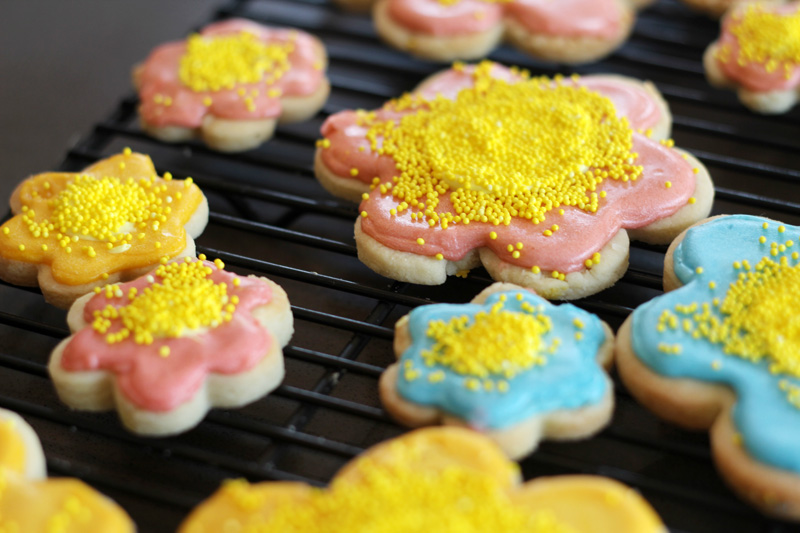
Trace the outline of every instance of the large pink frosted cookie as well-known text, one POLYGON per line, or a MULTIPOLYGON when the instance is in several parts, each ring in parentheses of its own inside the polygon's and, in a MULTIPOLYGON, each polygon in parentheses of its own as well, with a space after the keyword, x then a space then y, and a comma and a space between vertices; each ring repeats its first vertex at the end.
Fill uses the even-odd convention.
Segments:
POLYGON ((291 310, 285 293, 279 286, 265 278, 241 277, 224 270, 220 260, 213 263, 186 258, 160 266, 150 274, 129 283, 109 285, 79 299, 69 312, 68 321, 73 334, 55 347, 48 368, 61 400, 73 408, 97 411, 117 408, 124 424, 132 431, 148 435, 165 435, 179 433, 196 425, 211 407, 236 407, 254 401, 277 387, 284 375, 282 351, 293 331, 291 310))
POLYGON ((770 114, 786 112, 795 105, 800 95, 800 2, 795 1, 790 3, 776 2, 757 3, 745 2, 733 9, 723 18, 720 38, 709 46, 704 55, 704 64, 709 82, 716 86, 735 89, 742 103, 753 111, 770 114))
POLYGON ((241 151, 255 147, 271 137, 277 123, 304 120, 312 116, 324 105, 330 90, 329 83, 323 72, 328 61, 325 50, 319 39, 298 30, 269 28, 243 19, 233 19, 209 25, 184 41, 167 43, 154 49, 144 63, 134 68, 134 80, 141 101, 139 111, 143 128, 153 136, 168 142, 184 141, 199 136, 212 148, 222 151, 241 151))
MULTIPOLYGON (((442 61, 484 58, 505 38, 524 51, 536 57, 569 63, 581 63, 600 59, 619 47, 628 37, 634 22, 636 9, 648 4, 653 0, 377 0, 374 4, 373 13, 376 29, 383 39, 393 46, 424 58, 442 61)), ((363 0, 340 0, 340 3, 357 8, 365 8, 363 0)))
POLYGON ((652 507, 635 491, 616 481, 604 477, 580 475, 541 478, 521 484, 517 465, 508 460, 489 440, 470 430, 451 427, 419 430, 374 446, 343 467, 327 489, 322 490, 294 482, 266 482, 250 484, 244 480, 231 480, 193 511, 180 527, 178 533, 269 532, 292 533, 340 533, 344 532, 403 533, 426 531, 432 533, 477 533, 500 532, 553 533, 662 533, 667 531, 652 507))
POLYGON ((619 280, 627 267, 629 237, 653 243, 668 243, 683 229, 708 213, 714 196, 710 179, 703 165, 689 155, 673 148, 669 136, 670 116, 665 104, 652 85, 616 76, 596 76, 556 81, 538 78, 485 61, 474 68, 458 65, 425 81, 415 92, 393 100, 377 111, 346 111, 333 115, 324 123, 315 162, 316 175, 330 192, 349 199, 363 198, 355 231, 359 257, 371 269, 390 278, 424 284, 442 284, 448 275, 460 274, 483 263, 494 279, 531 287, 546 298, 571 299, 597 292, 619 280))
POLYGON ((67 478, 47 479, 44 455, 38 439, 32 428, 17 414, 0 408, 0 530, 4 533, 74 533, 100 532, 107 533, 135 533, 136 527, 126 513, 115 503, 79 480, 67 478))

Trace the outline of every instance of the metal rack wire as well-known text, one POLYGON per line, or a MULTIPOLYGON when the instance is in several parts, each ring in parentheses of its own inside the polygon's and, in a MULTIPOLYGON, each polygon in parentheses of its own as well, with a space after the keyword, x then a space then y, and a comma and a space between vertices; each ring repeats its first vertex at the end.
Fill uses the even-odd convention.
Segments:
MULTIPOLYGON (((213 411, 199 427, 185 435, 163 439, 141 439, 122 430, 114 414, 73 413, 60 404, 47 377, 46 364, 50 350, 67 334, 63 312, 46 305, 38 291, 0 284, 0 406, 21 412, 34 426, 44 443, 51 474, 81 477, 120 502, 137 521, 140 532, 172 532, 189 509, 216 489, 222 479, 241 476, 254 480, 299 480, 323 485, 341 465, 368 446, 405 431, 386 416, 377 398, 377 377, 392 360, 392 323, 415 306, 433 301, 466 302, 491 280, 482 270, 433 288, 393 282, 371 272, 357 261, 352 236, 356 207, 329 197, 313 179, 312 157, 321 122, 331 113, 351 107, 372 108, 407 89, 442 66, 413 59, 379 44, 368 17, 343 13, 322 0, 238 0, 220 9, 213 18, 240 16, 271 24, 299 27, 323 38, 331 58, 332 95, 321 114, 306 123, 279 127, 275 138, 257 150, 237 155, 217 154, 196 143, 165 145, 147 137, 138 129, 135 98, 127 97, 67 155, 60 169, 72 172, 128 146, 151 155, 158 169, 181 177, 192 176, 210 198, 210 225, 198 242, 198 251, 223 259, 232 270, 269 276, 283 285, 292 300, 297 332, 286 352, 287 377, 277 392, 239 411, 213 411)), ((673 107, 675 143, 694 152, 709 168, 718 190, 714 213, 757 213, 800 224, 800 131, 798 110, 781 117, 759 117, 744 110, 731 94, 713 90, 704 82, 699 57, 717 32, 717 23, 696 16, 674 0, 662 0, 640 15, 632 40, 609 59, 577 72, 614 72, 653 80, 673 107)), ((661 422, 637 405, 617 381, 616 412, 611 426, 593 439, 575 443, 546 443, 522 464, 524 477, 578 472, 608 475, 636 487, 652 502, 673 531, 790 531, 793 526, 762 518, 726 490, 712 466, 706 435, 685 432, 661 422)), ((576 303, 616 326, 639 304, 659 293, 664 248, 633 244, 630 270, 614 288, 576 303)), ((507 47, 494 52, 492 59, 551 75, 561 70, 557 65, 537 62, 507 47)))

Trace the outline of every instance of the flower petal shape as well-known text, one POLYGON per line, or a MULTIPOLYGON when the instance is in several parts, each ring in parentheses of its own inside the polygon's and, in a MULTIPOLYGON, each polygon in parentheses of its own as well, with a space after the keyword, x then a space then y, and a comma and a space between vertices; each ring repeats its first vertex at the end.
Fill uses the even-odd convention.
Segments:
POLYGON ((254 148, 271 137, 277 123, 301 121, 313 116, 324 104, 330 91, 329 83, 324 73, 327 61, 326 51, 318 39, 299 30, 270 28, 244 19, 230 19, 207 26, 184 41, 166 43, 154 49, 146 60, 134 69, 134 82, 139 92, 140 104, 139 111, 143 128, 153 136, 167 142, 185 141, 199 135, 210 147, 221 151, 234 152, 254 148))
POLYGON ((744 2, 731 9, 723 18, 720 38, 707 47, 703 60, 709 82, 718 87, 735 89, 741 102, 753 111, 769 114, 784 113, 795 105, 800 94, 800 2, 785 2, 761 3, 744 2))
POLYGON ((645 406, 666 419, 689 428, 710 430, 712 452, 721 475, 741 496, 767 513, 800 520, 800 454, 795 444, 800 436, 800 364, 800 318, 796 303, 800 297, 800 228, 760 217, 733 215, 713 218, 687 230, 669 249, 665 266, 665 288, 671 291, 637 308, 620 330, 616 352, 620 374, 629 389, 645 406))
MULTIPOLYGON (((649 4, 652 0, 562 0, 555 2, 548 0, 377 0, 373 8, 373 17, 378 34, 392 46, 424 58, 442 61, 484 58, 505 38, 527 53, 543 59, 568 63, 584 63, 600 59, 619 47, 627 39, 634 22, 636 10, 649 4)), ((339 0, 346 5, 362 4, 351 0, 339 0)))
POLYGON ((151 273, 129 283, 109 285, 79 299, 69 312, 68 321, 74 334, 61 342, 52 353, 48 368, 61 400, 72 408, 98 411, 117 408, 126 427, 143 435, 166 435, 184 432, 199 423, 211 407, 237 407, 252 402, 277 387, 284 375, 282 351, 292 334, 292 315, 286 294, 279 286, 265 278, 239 276, 224 270, 224 264, 186 258, 160 266, 151 273))
POLYGON ((149 271, 163 259, 195 255, 194 239, 202 233, 208 220, 208 205, 205 196, 191 180, 173 180, 169 173, 159 178, 149 156, 126 150, 122 153, 102 160, 77 173, 42 173, 26 179, 12 193, 10 204, 14 217, 0 227, 0 278, 13 284, 40 287, 47 302, 66 309, 79 297, 102 285, 133 279, 149 271))
POLYGON ((362 201, 355 231, 359 257, 371 269, 390 278, 424 284, 440 284, 453 275, 483 264, 494 279, 532 287, 542 296, 553 299, 574 299, 600 291, 621 277, 627 265, 628 236, 651 243, 667 243, 690 224, 708 215, 713 197, 713 187, 704 166, 689 155, 671 148, 669 111, 652 86, 617 76, 595 76, 556 81, 529 77, 517 70, 485 62, 475 66, 458 65, 425 81, 415 92, 393 100, 377 111, 345 111, 331 116, 323 125, 315 162, 315 172, 322 185, 335 195, 362 201), (610 138, 621 151, 612 165, 587 159, 591 153, 604 157, 610 138), (616 114, 618 130, 603 133, 609 114, 616 114), (593 182, 595 173, 618 178, 593 182), (623 137, 631 143, 629 152, 622 148, 623 137))
POLYGON ((105 533, 134 533, 136 529, 128 515, 115 503, 79 480, 66 478, 46 479, 45 460, 40 443, 33 429, 16 413, 0 408, 0 514, 3 531, 16 531, 28 533, 50 533, 56 530, 63 533, 83 533, 89 531, 101 531, 105 533))
POLYGON ((439 423, 465 425, 485 433, 514 460, 531 453, 542 439, 574 440, 590 436, 604 427, 610 420, 613 409, 613 385, 602 367, 610 365, 614 338, 610 328, 596 316, 568 304, 556 306, 530 292, 512 284, 496 283, 475 296, 471 304, 439 304, 417 307, 395 325, 395 353, 399 361, 389 367, 380 380, 381 399, 389 413, 406 425, 414 427, 439 423))
POLYGON ((647 502, 633 490, 607 478, 592 476, 569 476, 542 478, 520 485, 518 469, 487 439, 469 430, 451 427, 419 430, 375 446, 345 466, 336 476, 327 490, 315 489, 303 484, 287 482, 265 482, 251 485, 242 480, 227 481, 220 490, 195 509, 179 528, 179 533, 208 533, 228 529, 247 531, 315 532, 366 531, 377 533, 404 531, 458 532, 503 531, 524 531, 534 533, 597 533, 611 531, 622 533, 653 533, 665 531, 663 524, 647 502))

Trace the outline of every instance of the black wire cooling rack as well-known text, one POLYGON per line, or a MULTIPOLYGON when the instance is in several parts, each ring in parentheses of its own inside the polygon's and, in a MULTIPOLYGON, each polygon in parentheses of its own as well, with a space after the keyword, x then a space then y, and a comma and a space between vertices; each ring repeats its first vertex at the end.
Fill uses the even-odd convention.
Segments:
MULTIPOLYGON (((235 155, 217 154, 196 143, 167 145, 146 137, 138 128, 135 97, 127 97, 68 154, 59 170, 76 171, 127 146, 151 155, 160 172, 169 170, 177 177, 192 176, 207 194, 211 207, 210 224, 198 242, 198 251, 223 260, 232 270, 269 276, 284 286, 293 304, 296 333, 286 352, 286 380, 272 395, 240 410, 212 412, 196 429, 175 438, 143 439, 123 431, 115 415, 72 412, 59 403, 45 369, 50 350, 67 334, 64 313, 45 304, 38 291, 0 284, 0 406, 18 411, 32 423, 43 441, 51 475, 80 477, 117 500, 134 517, 141 532, 171 533, 191 508, 214 491, 224 478, 243 477, 253 480, 297 480, 323 485, 343 463, 371 445, 404 432, 382 411, 377 394, 377 377, 394 359, 391 346, 393 322, 416 305, 437 301, 466 302, 491 281, 483 270, 474 271, 465 279, 452 278, 441 287, 424 287, 390 281, 371 272, 358 261, 352 236, 356 207, 329 197, 313 179, 312 158, 321 123, 331 113, 354 107, 375 108, 444 66, 412 59, 379 43, 368 17, 344 13, 322 0, 239 0, 220 8, 213 19, 239 16, 270 24, 298 27, 320 36, 328 48, 333 92, 322 113, 306 123, 279 127, 275 138, 257 150, 235 155)), ((800 224, 800 110, 778 117, 757 116, 743 109, 732 94, 711 89, 704 80, 700 59, 703 49, 717 35, 717 23, 693 14, 674 0, 661 0, 640 15, 631 41, 605 62, 577 69, 578 73, 613 72, 653 80, 672 106, 676 144, 693 152, 708 166, 718 190, 713 212, 763 214, 793 224, 800 224)), ((611 426, 590 441, 546 444, 521 464, 526 478, 565 473, 591 473, 610 476, 636 487, 651 501, 673 532, 749 531, 785 532, 794 526, 765 519, 735 498, 714 473, 706 434, 684 432, 660 421, 637 405, 617 381, 616 410, 611 426)), ((664 248, 632 244, 630 270, 614 288, 576 303, 617 327, 635 306, 659 294, 664 248)), ((490 58, 551 76, 559 71, 558 65, 537 62, 509 48, 501 48, 490 58)))

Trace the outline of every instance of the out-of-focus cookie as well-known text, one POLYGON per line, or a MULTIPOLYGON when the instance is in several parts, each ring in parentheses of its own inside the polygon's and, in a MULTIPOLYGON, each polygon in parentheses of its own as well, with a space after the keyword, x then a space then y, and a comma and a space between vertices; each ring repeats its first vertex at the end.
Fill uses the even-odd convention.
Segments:
POLYGON ((135 67, 132 77, 140 98, 139 112, 143 129, 151 135, 166 142, 177 142, 199 137, 211 148, 227 153, 253 149, 271 137, 277 124, 304 120, 316 114, 326 101, 330 90, 329 83, 324 73, 327 63, 326 50, 318 39, 300 30, 271 28, 243 19, 231 19, 210 25, 183 41, 167 43, 156 48, 142 64, 135 67))
POLYGON ((77 173, 54 172, 35 175, 22 182, 14 191, 10 201, 13 217, 0 227, 0 279, 21 286, 39 286, 46 300, 56 306, 66 309, 79 297, 102 285, 133 279, 147 272, 162 261, 195 254, 194 239, 202 233, 208 220, 208 205, 204 195, 191 179, 174 180, 168 172, 159 178, 149 156, 126 150, 122 153, 102 160, 77 173))
POLYGON ((742 2, 723 17, 720 38, 708 47, 703 58, 707 78, 712 85, 736 90, 740 101, 751 110, 766 114, 777 114, 786 112, 794 106, 800 96, 800 2, 742 2))
POLYGON ((221 260, 214 263, 186 257, 160 266, 151 273, 129 283, 109 285, 79 299, 70 310, 68 320, 72 335, 57 345, 52 354, 48 368, 59 396, 64 403, 76 409, 100 411, 116 408, 125 426, 133 432, 154 436, 180 433, 196 426, 211 407, 239 407, 260 398, 278 386, 284 375, 282 348, 288 343, 293 331, 291 310, 285 292, 271 280, 252 276, 243 277, 224 270, 221 260))
POLYGON ((38 439, 32 428, 17 414, 0 408, 0 530, 4 532, 37 533, 85 533, 89 531, 108 533, 133 533, 137 530, 128 515, 115 503, 79 480, 66 478, 47 479, 44 455, 38 439))
POLYGON ((343 467, 325 491, 301 483, 285 482, 264 482, 251 485, 243 480, 230 481, 194 510, 179 528, 179 533, 208 533, 228 530, 333 533, 346 531, 399 532, 419 531, 475 533, 493 531, 524 531, 530 533, 665 533, 666 529, 653 509, 638 493, 618 482, 598 476, 576 476, 544 477, 520 484, 518 467, 507 459, 487 438, 466 429, 450 427, 419 430, 375 446, 343 467))
MULTIPOLYGON (((574 64, 595 61, 611 53, 627 39, 635 20, 636 10, 650 4, 651 0, 508 0, 375 0, 373 10, 373 19, 379 35, 392 46, 423 58, 440 61, 469 60, 485 57, 504 39, 533 56, 548 60, 574 64)), ((337 0, 343 6, 362 10, 372 2, 361 0, 337 0)))
POLYGON ((396 323, 394 347, 398 361, 386 370, 380 380, 381 401, 389 413, 404 424, 414 427, 443 423, 468 426, 484 433, 493 440, 514 460, 533 452, 542 439, 573 440, 589 437, 607 425, 613 412, 613 385, 602 367, 611 366, 614 336, 609 327, 596 316, 568 304, 556 306, 517 285, 496 283, 476 296, 470 304, 437 304, 418 307, 396 323))
POLYGON ((629 238, 666 245, 687 226, 709 214, 714 190, 704 165, 689 155, 672 147, 669 110, 652 85, 619 76, 591 76, 562 79, 530 78, 526 73, 486 61, 476 66, 457 65, 424 81, 416 91, 391 101, 377 111, 344 111, 331 116, 323 125, 315 162, 316 174, 322 185, 335 195, 350 199, 362 198, 355 234, 360 260, 380 274, 397 280, 434 285, 482 264, 494 279, 527 286, 548 299, 573 299, 593 294, 615 283, 627 269, 629 238))
POLYGON ((800 314, 796 309, 800 296, 800 227, 754 216, 734 215, 712 218, 687 230, 671 245, 665 261, 664 286, 668 293, 638 307, 620 329, 616 350, 619 373, 627 387, 640 402, 661 417, 685 427, 710 431, 712 455, 721 475, 740 496, 768 514, 800 521, 800 452, 796 444, 800 435, 800 314))

